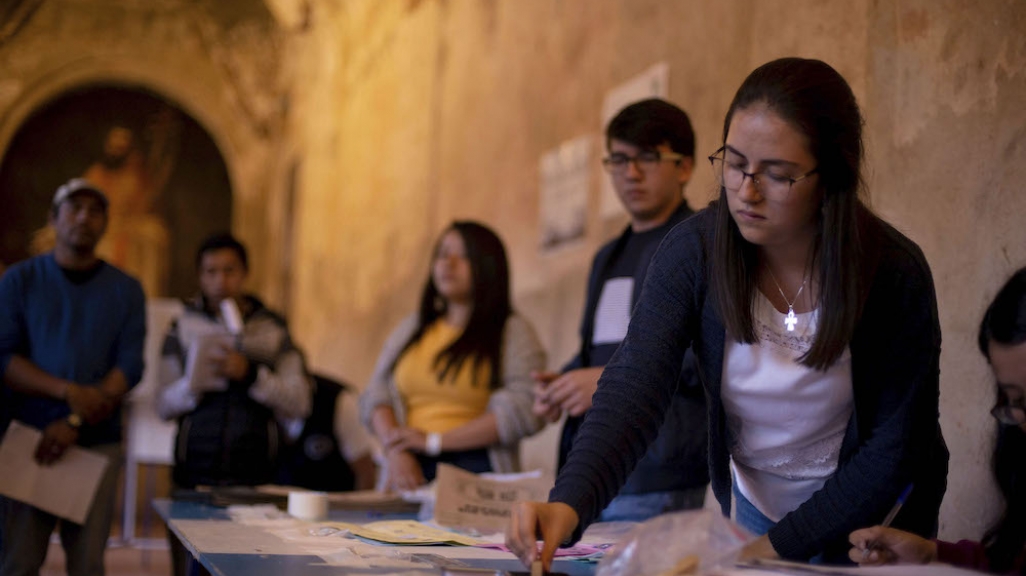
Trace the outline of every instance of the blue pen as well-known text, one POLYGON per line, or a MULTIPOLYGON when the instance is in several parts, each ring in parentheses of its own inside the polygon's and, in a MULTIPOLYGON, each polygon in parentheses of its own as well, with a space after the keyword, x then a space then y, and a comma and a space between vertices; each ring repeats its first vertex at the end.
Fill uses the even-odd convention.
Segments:
MULTIPOLYGON (((913 483, 910 483, 903 491, 898 498, 894 505, 884 519, 880 526, 885 528, 890 526, 896 516, 899 512, 910 493, 913 487, 913 483)), ((875 543, 870 543, 863 551, 863 558, 867 558, 871 550, 875 547, 875 543)))
POLYGON ((880 525, 884 527, 889 527, 900 510, 911 491, 913 487, 913 483, 910 483, 901 494, 892 508, 883 521, 884 522, 880 525))

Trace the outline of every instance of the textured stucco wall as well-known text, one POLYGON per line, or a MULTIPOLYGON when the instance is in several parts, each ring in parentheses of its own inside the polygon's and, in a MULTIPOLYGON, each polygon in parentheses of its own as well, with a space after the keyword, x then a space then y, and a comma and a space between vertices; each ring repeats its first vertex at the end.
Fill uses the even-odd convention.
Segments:
MULTIPOLYGON (((1008 272, 1026 263, 1023 180, 1026 80, 1026 5, 1019 1, 806 1, 506 0, 351 1, 315 4, 301 52, 304 81, 296 86, 297 110, 291 133, 303 163, 292 293, 293 318, 315 365, 360 383, 368 376, 381 342, 396 320, 413 310, 425 275, 430 246, 441 227, 454 218, 477 218, 494 226, 505 239, 511 256, 517 302, 539 329, 556 367, 574 350, 586 268, 595 249, 624 223, 599 220, 596 163, 586 240, 551 255, 538 252, 538 155, 569 138, 600 134, 599 115, 604 92, 660 60, 670 64, 670 97, 692 115, 702 156, 716 148, 729 100, 744 76, 757 65, 783 54, 816 57, 833 64, 850 82, 866 114, 870 196, 875 208, 923 247, 935 274, 945 340, 942 362, 942 423, 953 454, 949 494, 942 512, 942 536, 979 537, 999 506, 987 469, 993 425, 986 412, 994 396, 988 370, 972 343, 981 310, 1008 272)), ((694 207, 709 199, 712 179, 701 161, 686 194, 694 207)), ((550 463, 552 431, 530 446, 545 453, 529 455, 532 463, 550 463)))
POLYGON ((872 167, 871 188, 875 209, 921 245, 933 270, 944 340, 941 362, 941 423, 952 454, 948 494, 942 509, 942 534, 979 538, 1001 505, 988 470, 995 424, 988 412, 994 401, 994 380, 974 341, 985 306, 1013 270, 1026 265, 1026 189, 1023 185, 1026 169, 1026 53, 1026 4, 1017 1, 963 2, 905 1, 874 10, 870 28, 866 111, 872 167))

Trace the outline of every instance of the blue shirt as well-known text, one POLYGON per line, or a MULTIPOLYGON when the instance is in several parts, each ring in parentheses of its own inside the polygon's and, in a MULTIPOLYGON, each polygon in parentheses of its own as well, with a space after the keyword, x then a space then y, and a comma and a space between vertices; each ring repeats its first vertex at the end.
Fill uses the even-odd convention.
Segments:
MULTIPOLYGON (((145 330, 145 297, 138 281, 111 265, 101 261, 99 270, 86 281, 79 283, 71 281, 57 263, 52 252, 13 265, 0 279, 0 375, 4 374, 13 355, 22 355, 48 374, 86 386, 97 386, 114 367, 122 371, 130 388, 135 386, 142 377, 145 330)), ((70 410, 66 403, 50 398, 12 393, 9 411, 11 417, 41 429, 56 420, 66 417, 70 410)), ((116 410, 106 421, 82 427, 79 443, 86 446, 121 441, 121 410, 116 410)))

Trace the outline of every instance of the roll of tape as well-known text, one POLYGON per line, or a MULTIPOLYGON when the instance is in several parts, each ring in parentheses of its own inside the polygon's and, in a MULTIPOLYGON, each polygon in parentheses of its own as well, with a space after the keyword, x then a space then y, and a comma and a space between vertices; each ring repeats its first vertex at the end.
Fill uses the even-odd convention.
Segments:
POLYGON ((288 493, 288 513, 295 518, 312 521, 318 521, 326 518, 328 510, 328 497, 326 493, 322 492, 298 491, 294 491, 288 493))

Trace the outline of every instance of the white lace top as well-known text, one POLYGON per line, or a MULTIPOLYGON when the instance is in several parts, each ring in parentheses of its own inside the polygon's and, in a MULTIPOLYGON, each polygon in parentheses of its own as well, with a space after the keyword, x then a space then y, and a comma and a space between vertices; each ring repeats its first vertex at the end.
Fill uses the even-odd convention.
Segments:
POLYGON ((755 330, 760 342, 753 345, 739 344, 728 337, 725 349, 721 395, 732 440, 730 448, 732 473, 741 493, 766 516, 775 522, 807 500, 836 470, 842 440, 853 409, 853 399, 850 351, 846 349, 839 360, 823 373, 795 361, 811 347, 815 337, 817 312, 797 314, 798 322, 793 333, 786 330, 784 316, 759 292, 754 307, 755 330))

